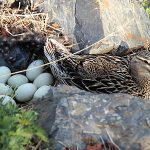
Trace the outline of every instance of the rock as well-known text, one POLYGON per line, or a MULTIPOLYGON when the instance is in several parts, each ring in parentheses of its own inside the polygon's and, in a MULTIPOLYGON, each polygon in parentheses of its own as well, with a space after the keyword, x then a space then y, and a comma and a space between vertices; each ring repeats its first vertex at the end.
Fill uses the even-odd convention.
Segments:
MULTIPOLYGON (((149 139, 150 133, 150 101, 143 100, 133 96, 125 94, 113 94, 109 95, 105 94, 96 94, 80 90, 74 87, 70 87, 63 85, 61 85, 54 89, 54 97, 56 97, 53 101, 58 102, 56 110, 56 116, 55 121, 52 127, 51 136, 55 143, 53 149, 58 150, 62 149, 63 145, 61 143, 69 147, 75 144, 78 145, 78 149, 84 149, 86 144, 85 143, 87 137, 88 137, 99 143, 103 143, 102 139, 103 140, 112 143, 112 141, 121 149, 143 150, 144 147, 148 147, 148 140, 143 143, 143 139, 149 139)), ((50 126, 53 124, 49 124, 50 126)), ((48 124, 45 125, 48 126, 48 124)))
POLYGON ((103 24, 101 20, 100 19, 101 15, 99 11, 99 4, 98 6, 95 0, 85 0, 79 1, 81 0, 76 0, 75 7, 75 15, 74 13, 75 22, 74 35, 76 39, 77 43, 79 43, 79 48, 81 49, 86 47, 96 42, 105 37, 104 33, 103 24))
POLYGON ((27 104, 30 106, 34 106, 32 107, 37 113, 38 111, 39 116, 38 114, 37 124, 44 128, 44 129, 49 137, 51 133, 51 128, 55 120, 56 109, 58 101, 53 101, 53 99, 45 98, 47 99, 43 99, 42 101, 31 101, 27 104))
POLYGON ((76 0, 67 1, 65 0, 61 0, 61 2, 58 0, 44 0, 44 7, 45 13, 46 11, 49 15, 49 19, 52 21, 59 23, 63 29, 63 31, 71 36, 71 38, 74 38, 74 34, 72 33, 74 33, 75 23, 75 16, 74 18, 75 10, 75 6, 76 0))
POLYGON ((74 42, 79 43, 79 45, 77 44, 74 48, 78 49, 77 45, 78 46, 81 48, 86 47, 86 46, 95 42, 104 37, 103 32, 103 28, 100 20, 98 19, 100 18, 99 11, 97 11, 98 7, 95 5, 95 1, 94 0, 90 1, 85 0, 79 1, 81 0, 74 0, 70 1, 62 0, 60 4, 60 1, 58 0, 45 0, 45 12, 48 12, 50 20, 54 21, 60 24, 64 32, 65 33, 69 35, 73 40, 74 42))
POLYGON ((61 25, 64 32, 70 36, 76 42, 77 42, 80 49, 84 48, 96 42, 98 42, 91 47, 90 54, 95 53, 96 48, 97 49, 96 53, 101 53, 101 49, 105 53, 114 45, 114 49, 121 45, 124 48, 132 50, 142 47, 142 46, 147 47, 150 42, 150 33, 146 31, 148 31, 150 27, 150 23, 148 18, 143 8, 138 1, 131 1, 121 0, 121 4, 119 0, 96 1, 94 0, 73 0, 71 1, 61 0, 61 2, 58 0, 45 0, 45 11, 48 12, 51 21, 55 21, 61 25), (105 43, 111 43, 107 48, 105 43), (99 40, 103 40, 99 42, 99 40), (106 51, 103 50, 106 49, 106 51))

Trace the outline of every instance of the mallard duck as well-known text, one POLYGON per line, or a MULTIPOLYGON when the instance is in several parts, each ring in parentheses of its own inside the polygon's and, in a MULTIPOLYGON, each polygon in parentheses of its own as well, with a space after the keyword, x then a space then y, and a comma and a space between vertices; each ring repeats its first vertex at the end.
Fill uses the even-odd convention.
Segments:
POLYGON ((65 46, 53 39, 48 39, 44 48, 45 55, 49 62, 51 62, 50 66, 51 70, 55 77, 64 83, 70 85, 76 86, 81 89, 92 92, 101 93, 124 93, 131 94, 135 96, 139 96, 146 99, 150 99, 150 52, 146 50, 141 51, 134 54, 130 54, 124 57, 114 56, 110 54, 90 55, 75 55, 70 52, 65 46))

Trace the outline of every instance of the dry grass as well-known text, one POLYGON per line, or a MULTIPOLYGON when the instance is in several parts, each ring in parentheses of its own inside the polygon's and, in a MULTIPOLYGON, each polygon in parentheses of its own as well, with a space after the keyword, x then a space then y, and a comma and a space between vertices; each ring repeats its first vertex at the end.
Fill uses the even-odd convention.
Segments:
MULTIPOLYGON (((21 8, 16 9, 12 9, 7 5, 0 9, 0 37, 6 37, 6 38, 10 36, 16 38, 20 39, 20 37, 23 37, 29 34, 36 34, 40 35, 41 39, 46 38, 44 39, 51 38, 58 38, 59 41, 66 46, 71 47, 71 45, 68 41, 70 40, 66 38, 66 36, 59 37, 59 34, 62 33, 62 30, 59 24, 51 22, 48 17, 48 13, 44 13, 40 11, 37 10, 39 10, 38 7, 40 6, 41 2, 42 1, 40 1, 34 5, 33 4, 32 0, 31 1, 31 8, 33 9, 29 9, 29 7, 27 7, 24 9, 19 9, 21 8)), ((11 75, 17 74, 20 73, 27 71, 28 70, 22 70, 15 72, 11 73, 11 75)), ((53 62, 49 62, 49 63, 42 65, 45 66, 47 66, 53 62)), ((38 67, 42 67, 43 66, 38 66, 38 67)), ((34 69, 36 68, 31 68, 34 69)), ((4 76, 6 75, 1 75, 4 76)))
MULTIPOLYGON (((48 19, 48 15, 49 14, 40 12, 29 10, 27 6, 24 10, 18 9, 12 9, 6 6, 7 7, 3 7, 0 11, 0 27, 3 32, 6 31, 6 33, 12 36, 18 36, 26 34, 37 33, 38 33, 42 34, 46 36, 50 36, 52 35, 54 31, 61 31, 60 27, 55 25, 50 25, 50 20, 48 19)), ((31 9, 36 10, 38 9, 34 7, 31 9)), ((3 33, 1 32, 1 34, 5 34, 3 33)), ((40 6, 38 5, 37 5, 35 6, 40 6)))

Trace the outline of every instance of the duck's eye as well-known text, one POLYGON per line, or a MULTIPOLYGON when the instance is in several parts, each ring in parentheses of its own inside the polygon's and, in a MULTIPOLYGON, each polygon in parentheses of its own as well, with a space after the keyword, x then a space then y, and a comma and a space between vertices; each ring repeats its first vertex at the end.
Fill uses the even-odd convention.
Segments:
POLYGON ((143 60, 143 62, 149 64, 147 60, 143 60))
POLYGON ((137 56, 137 60, 138 59, 144 62, 145 63, 150 65, 150 60, 148 58, 144 58, 139 56, 137 56))
POLYGON ((150 65, 150 58, 148 57, 146 57, 144 61, 144 63, 148 63, 146 64, 150 65))

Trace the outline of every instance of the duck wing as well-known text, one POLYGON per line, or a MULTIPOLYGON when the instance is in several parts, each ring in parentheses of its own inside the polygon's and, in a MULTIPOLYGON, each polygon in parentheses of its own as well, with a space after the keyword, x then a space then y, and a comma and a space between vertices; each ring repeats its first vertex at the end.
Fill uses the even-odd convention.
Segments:
POLYGON ((48 40, 48 41, 45 48, 45 56, 47 57, 49 61, 54 61, 54 62, 50 64, 51 70, 55 77, 56 77, 64 83, 69 85, 73 85, 78 87, 81 89, 93 92, 102 93, 115 93, 119 92, 128 93, 132 92, 132 88, 137 86, 136 85, 129 72, 129 61, 126 59, 122 57, 109 55, 110 54, 92 55, 75 55, 71 53, 68 49, 61 44, 56 41, 52 39, 53 40, 48 40))
POLYGON ((84 56, 74 56, 59 62, 58 63, 61 69, 65 72, 65 76, 61 76, 62 81, 66 81, 63 83, 67 83, 68 85, 72 85, 76 86, 81 89, 92 92, 103 93, 116 93, 120 92, 125 93, 132 91, 131 86, 132 88, 135 84, 135 83, 132 78, 132 77, 129 73, 127 63, 123 58, 114 57, 107 55, 103 55, 95 56, 88 55, 84 56))

